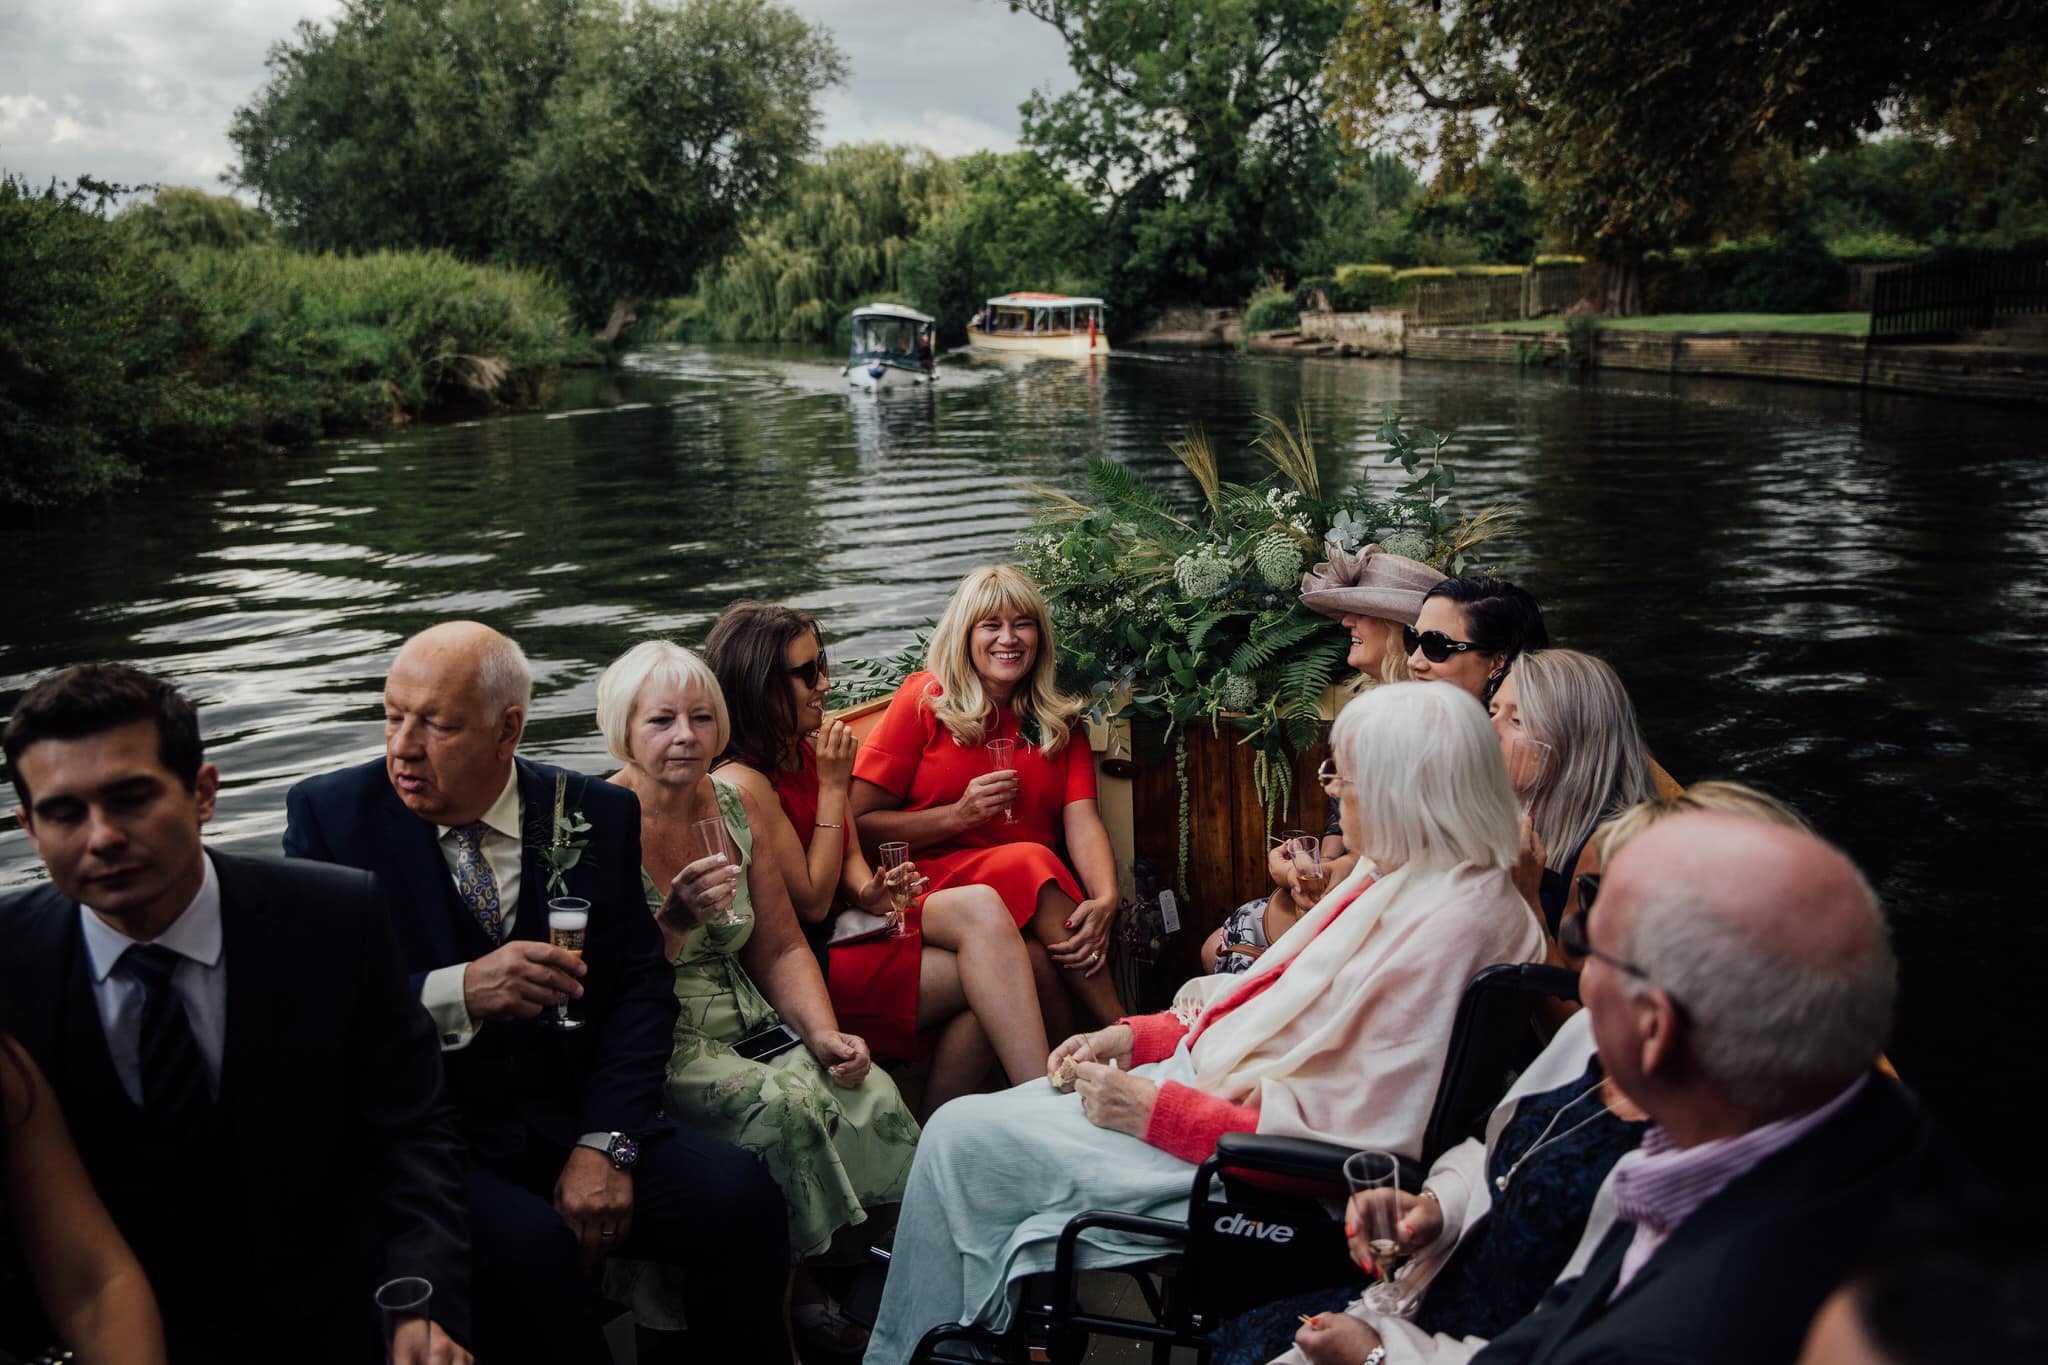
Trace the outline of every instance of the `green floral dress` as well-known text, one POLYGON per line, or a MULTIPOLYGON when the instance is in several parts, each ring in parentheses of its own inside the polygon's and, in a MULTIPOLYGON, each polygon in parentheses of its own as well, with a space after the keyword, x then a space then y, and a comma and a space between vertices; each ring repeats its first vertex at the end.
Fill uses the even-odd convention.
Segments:
MULTIPOLYGON (((740 923, 701 926, 689 935, 675 961, 674 991, 681 1005, 663 1091, 670 1117, 760 1155, 786 1197, 792 1255, 800 1260, 825 1251, 838 1229, 866 1221, 866 1207, 900 1203, 920 1131, 888 1075, 875 1066, 857 1089, 836 1086, 810 1050, 800 1045, 760 1063, 737 1057, 728 1045, 751 1031, 781 1021, 737 960, 753 931, 754 919, 745 872, 751 864, 751 835, 738 789, 713 778, 720 809, 743 869, 734 904, 740 923)), ((680 1301, 649 1290, 662 1272, 650 1264, 615 1261, 606 1286, 612 1297, 632 1304, 649 1326, 669 1325, 650 1299, 680 1301), (628 1299, 620 1271, 637 1291, 628 1299)), ((650 910, 659 908, 663 894, 642 872, 650 910)))

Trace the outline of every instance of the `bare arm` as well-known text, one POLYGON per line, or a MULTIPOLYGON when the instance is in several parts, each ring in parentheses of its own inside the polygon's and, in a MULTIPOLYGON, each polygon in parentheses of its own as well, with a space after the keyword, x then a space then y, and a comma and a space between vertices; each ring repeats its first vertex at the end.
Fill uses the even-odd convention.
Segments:
POLYGON ((863 843, 870 851, 882 842, 903 841, 914 851, 947 842, 974 824, 962 818, 958 803, 908 812, 900 810, 901 800, 876 784, 856 778, 852 787, 852 812, 859 824, 863 843))
POLYGON ((55 1096, 32 1061, 10 1041, 0 1040, 9 1056, 0 1059, 0 1092, 6 1117, 24 1116, 5 1139, 5 1197, 47 1314, 64 1342, 89 1363, 161 1365, 166 1356, 157 1306, 143 1270, 105 1210, 70 1139, 55 1096))
POLYGON ((1068 856, 1080 878, 1090 901, 1117 904, 1119 897, 1114 852, 1096 800, 1092 798, 1068 802, 1063 809, 1063 824, 1068 856))
MULTIPOLYGON (((809 1045, 817 1034, 837 1031, 837 1023, 823 978, 798 926, 788 888, 771 860, 755 857, 745 873, 754 916, 753 931, 740 953, 741 963, 769 1003, 809 1045)), ((750 825, 759 817, 756 804, 742 791, 750 825)))
MULTIPOLYGON (((806 850, 767 779, 753 768, 732 762, 717 769, 718 776, 742 790, 750 812, 757 813, 752 821, 757 861, 772 864, 780 874, 795 914, 806 923, 821 923, 828 917, 839 884, 842 829, 818 828, 806 850)), ((845 824, 845 792, 839 792, 837 814, 828 815, 825 794, 821 788, 819 815, 821 823, 845 824)))

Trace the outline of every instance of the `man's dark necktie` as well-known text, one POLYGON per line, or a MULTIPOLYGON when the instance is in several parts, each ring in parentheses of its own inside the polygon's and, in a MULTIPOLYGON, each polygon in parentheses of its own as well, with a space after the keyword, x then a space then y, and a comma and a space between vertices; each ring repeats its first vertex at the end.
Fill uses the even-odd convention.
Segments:
POLYGON ((166 1125, 182 1126, 202 1115, 209 1101, 209 1072, 182 999, 170 980, 177 965, 185 959, 173 950, 152 944, 131 946, 122 956, 121 963, 144 990, 139 1050, 144 1114, 166 1125))

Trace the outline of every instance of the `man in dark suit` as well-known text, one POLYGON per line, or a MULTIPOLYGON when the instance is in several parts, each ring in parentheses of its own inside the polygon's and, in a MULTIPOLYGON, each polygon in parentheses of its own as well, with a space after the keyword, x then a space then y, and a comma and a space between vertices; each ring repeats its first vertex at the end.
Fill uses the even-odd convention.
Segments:
POLYGON ((195 708, 167 682, 122 665, 69 668, 32 686, 11 716, 3 743, 25 826, 52 881, 0 901, 0 942, 11 1028, 48 1077, 91 1178, 148 1274, 162 1309, 173 1362, 285 1358, 360 1363, 381 1350, 373 1292, 382 1280, 418 1275, 432 1282, 431 1316, 400 1324, 394 1357, 411 1365, 467 1365, 469 1256, 459 1146, 430 1021, 407 988, 380 888, 366 874, 205 851, 199 832, 212 813, 219 774, 204 762, 195 708))
MULTIPOLYGON (((1875 895, 1845 856, 1809 833, 1726 814, 1688 813, 1661 820, 1619 851, 1585 913, 1566 924, 1565 945, 1586 958, 1580 985, 1601 1062, 1614 1082, 1653 1119, 1640 1152, 1624 1158, 1611 1177, 1617 1218, 1591 1249, 1582 1272, 1558 1282, 1537 1309, 1474 1356, 1475 1365, 1593 1365, 1594 1361, 1680 1365, 1794 1361, 1816 1307, 1847 1274, 1883 1217, 1899 1203, 1964 1190, 1969 1180, 1908 1091, 1875 1067, 1892 1025, 1896 969, 1875 895)), ((1296 1336, 1308 1360, 1379 1361, 1379 1342, 1359 1320, 1328 1315, 1296 1336)))
POLYGON ((661 1093, 678 1008, 659 933, 641 891, 639 803, 623 787, 516 758, 532 684, 524 657, 514 642, 476 622, 437 625, 408 641, 392 664, 384 691, 387 749, 384 759, 303 781, 288 793, 287 853, 376 871, 398 904, 399 938, 418 993, 439 1028, 450 1092, 469 1146, 479 1354, 489 1361, 605 1362, 587 1271, 612 1254, 680 1267, 691 1338, 713 1360, 774 1362, 789 1358, 781 1304, 787 1271, 786 1219, 779 1188, 751 1154, 664 1120, 661 1093), (581 959, 549 943, 548 900, 563 893, 589 902, 581 959), (555 1028, 556 1002, 567 999, 582 1028, 555 1028))

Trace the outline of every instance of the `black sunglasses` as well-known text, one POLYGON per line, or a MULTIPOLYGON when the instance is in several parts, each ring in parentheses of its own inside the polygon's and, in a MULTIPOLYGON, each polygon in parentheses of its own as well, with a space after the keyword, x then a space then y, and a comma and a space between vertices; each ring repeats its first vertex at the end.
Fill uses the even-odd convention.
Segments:
POLYGON ((1406 651, 1411 654, 1420 649, 1426 659, 1434 663, 1444 663, 1455 653, 1471 651, 1480 648, 1475 643, 1455 640, 1443 632, 1435 630, 1420 633, 1413 626, 1402 626, 1402 637, 1406 651))
POLYGON ((805 687, 810 688, 816 687, 820 678, 828 673, 825 651, 821 648, 817 656, 813 659, 787 669, 788 674, 802 682, 805 687))
MULTIPOLYGON (((1596 949, 1590 944, 1589 929, 1592 906, 1599 884, 1599 875, 1585 874, 1576 879, 1580 895, 1580 913, 1562 922, 1557 935, 1561 948, 1577 958, 1596 958, 1611 967, 1653 986, 1657 984, 1643 969, 1632 963, 1596 949)), ((1664 991, 1679 1019, 1690 1027, 1690 1017, 1682 1002, 1669 991, 1664 991)))

